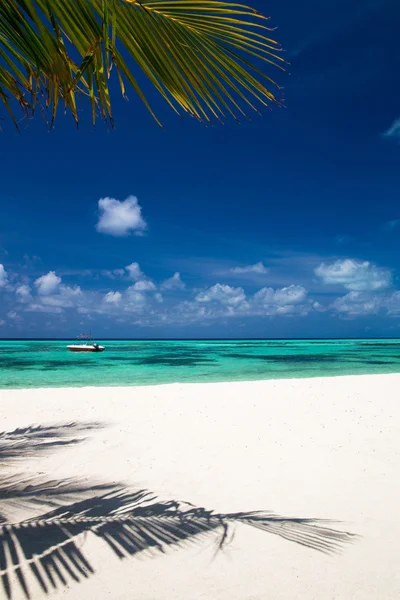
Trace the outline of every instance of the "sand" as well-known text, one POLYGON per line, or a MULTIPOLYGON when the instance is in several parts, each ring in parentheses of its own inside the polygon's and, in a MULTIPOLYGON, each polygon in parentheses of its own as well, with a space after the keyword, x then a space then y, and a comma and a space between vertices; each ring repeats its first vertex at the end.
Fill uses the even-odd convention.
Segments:
MULTIPOLYGON (((327 527, 357 535, 344 539, 340 553, 326 554, 229 517, 228 540, 220 551, 218 545, 224 530, 210 518, 211 531, 201 536, 189 536, 177 546, 165 535, 159 549, 146 550, 146 535, 141 537, 145 550, 120 559, 101 538, 92 533, 80 534, 74 541, 93 571, 80 575, 63 570, 62 557, 54 559, 57 567, 48 577, 39 545, 34 551, 44 578, 49 577, 48 594, 65 599, 184 600, 314 600, 353 599, 357 600, 396 599, 400 597, 400 572, 398 568, 400 525, 400 375, 366 376, 213 384, 179 384, 149 387, 13 390, 0 392, 1 430, 10 431, 19 427, 70 422, 101 422, 102 427, 81 433, 87 440, 55 449, 30 459, 6 461, 0 469, 0 475, 24 471, 49 479, 77 478, 86 483, 122 483, 132 490, 148 489, 159 499, 162 512, 169 500, 183 501, 223 515, 246 511, 270 511, 285 517, 334 520, 327 527)), ((23 566, 26 557, 17 549, 31 598, 47 597, 33 574, 23 566)), ((10 571, 11 555, 3 552, 9 574, 13 598, 25 597, 14 571, 10 571)), ((17 507, 13 520, 21 520, 49 511, 39 504, 33 508, 17 507)), ((298 531, 294 522, 281 524, 282 532, 298 531)), ((180 505, 180 514, 190 506, 180 505)), ((7 590, 0 588, 0 598, 7 590)))

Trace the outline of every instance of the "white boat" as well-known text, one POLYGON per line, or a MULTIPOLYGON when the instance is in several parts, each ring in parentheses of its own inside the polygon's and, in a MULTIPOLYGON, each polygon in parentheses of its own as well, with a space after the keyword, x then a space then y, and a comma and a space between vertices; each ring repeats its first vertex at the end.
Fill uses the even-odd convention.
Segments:
POLYGON ((84 335, 78 336, 78 340, 82 340, 80 343, 68 345, 67 347, 69 351, 76 352, 103 352, 106 348, 92 341, 92 337, 91 334, 86 334, 84 335))

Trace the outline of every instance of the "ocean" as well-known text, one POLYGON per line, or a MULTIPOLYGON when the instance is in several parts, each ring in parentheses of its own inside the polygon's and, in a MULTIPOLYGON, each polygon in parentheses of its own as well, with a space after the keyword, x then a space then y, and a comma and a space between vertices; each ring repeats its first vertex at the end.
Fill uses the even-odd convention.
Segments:
POLYGON ((115 386, 149 385, 179 382, 215 382, 369 374, 400 373, 400 340, 361 339, 357 340, 241 340, 161 341, 97 340, 107 348, 103 353, 72 353, 67 350, 67 341, 54 340, 36 341, 0 341, 0 388, 115 386))

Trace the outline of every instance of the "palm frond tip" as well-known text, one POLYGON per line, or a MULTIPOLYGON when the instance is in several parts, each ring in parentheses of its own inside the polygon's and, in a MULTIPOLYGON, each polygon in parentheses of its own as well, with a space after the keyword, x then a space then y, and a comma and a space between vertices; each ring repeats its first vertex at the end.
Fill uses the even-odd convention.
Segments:
POLYGON ((49 114, 50 127, 56 117, 59 103, 69 110, 77 123, 82 98, 87 97, 90 103, 93 123, 99 115, 106 120, 113 120, 109 81, 114 67, 121 91, 126 96, 126 83, 136 92, 157 121, 142 87, 134 73, 140 70, 175 112, 182 111, 207 124, 214 118, 221 120, 227 115, 245 115, 246 108, 257 110, 257 105, 281 104, 274 90, 280 87, 259 68, 261 63, 283 69, 285 64, 279 44, 273 39, 265 17, 252 8, 236 3, 200 0, 139 1, 125 0, 3 0, 0 4, 0 100, 16 125, 15 103, 19 104, 25 114, 32 115, 39 105, 49 114))

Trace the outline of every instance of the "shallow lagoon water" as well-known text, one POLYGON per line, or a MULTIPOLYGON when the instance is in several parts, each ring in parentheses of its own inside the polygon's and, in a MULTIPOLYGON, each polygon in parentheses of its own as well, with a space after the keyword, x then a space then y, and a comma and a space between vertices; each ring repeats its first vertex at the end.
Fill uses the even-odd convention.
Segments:
POLYGON ((25 341, 17 340, 0 342, 0 388, 57 387, 152 385, 178 382, 214 382, 313 377, 342 375, 400 373, 400 340, 364 340, 261 340, 159 341, 97 340, 107 348, 103 353, 72 353, 67 350, 67 341, 25 341))

